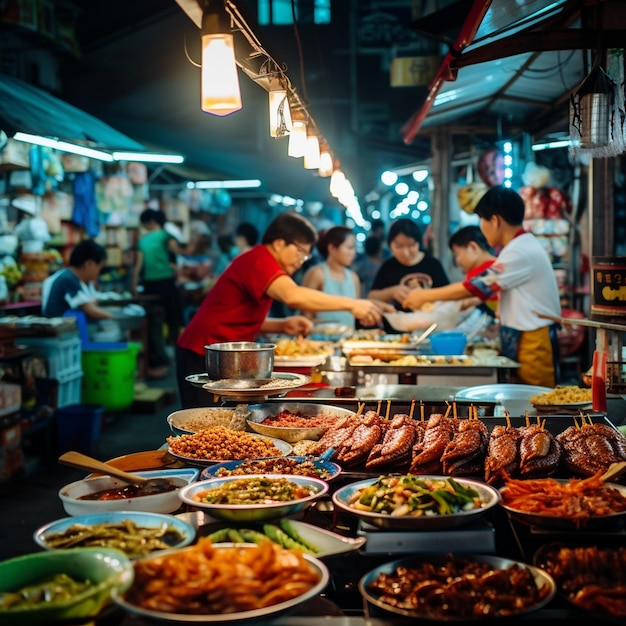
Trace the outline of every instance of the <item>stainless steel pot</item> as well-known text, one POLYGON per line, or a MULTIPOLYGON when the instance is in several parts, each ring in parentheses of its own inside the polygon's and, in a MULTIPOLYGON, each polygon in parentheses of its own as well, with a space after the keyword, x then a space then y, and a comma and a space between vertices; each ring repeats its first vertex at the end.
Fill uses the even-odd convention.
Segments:
POLYGON ((225 342, 205 346, 207 374, 210 380, 233 379, 270 379, 274 366, 274 350, 277 345, 270 343, 248 342, 225 342))

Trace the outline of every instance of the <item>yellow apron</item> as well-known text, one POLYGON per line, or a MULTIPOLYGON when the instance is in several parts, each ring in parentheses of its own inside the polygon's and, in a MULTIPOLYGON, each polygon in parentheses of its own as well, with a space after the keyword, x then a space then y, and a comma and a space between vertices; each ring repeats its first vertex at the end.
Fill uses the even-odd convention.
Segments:
POLYGON ((517 360, 521 367, 517 370, 516 377, 520 383, 555 388, 556 381, 553 350, 550 333, 550 327, 547 326, 533 331, 522 331, 519 336, 517 354, 517 360))

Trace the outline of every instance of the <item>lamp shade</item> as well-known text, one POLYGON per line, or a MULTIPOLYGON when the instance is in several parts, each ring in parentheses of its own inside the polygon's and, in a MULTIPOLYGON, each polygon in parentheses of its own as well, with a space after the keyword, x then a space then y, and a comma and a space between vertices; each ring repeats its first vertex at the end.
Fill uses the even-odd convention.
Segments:
POLYGON ((344 173, 338 168, 332 172, 329 188, 331 195, 336 198, 341 194, 341 190, 345 184, 346 180, 344 173))
POLYGON ((308 135, 306 141, 306 150, 304 156, 304 169, 318 169, 320 164, 320 149, 318 136, 313 134, 314 135, 308 135))
POLYGON ((282 137, 290 133, 292 128, 292 123, 288 99, 286 89, 278 88, 269 91, 269 116, 270 136, 275 137, 282 137))
POLYGON ((307 126, 305 120, 292 120, 292 129, 289 136, 288 155, 295 158, 299 158, 304 156, 306 150, 307 132, 307 126))
POLYGON ((201 106, 202 110, 213 115, 226 116, 241 109, 242 105, 237 68, 235 61, 234 44, 232 33, 211 33, 202 35, 202 59, 201 106))
POLYGON ((333 159, 331 154, 327 147, 320 150, 320 160, 318 169, 318 173, 320 177, 328 177, 332 175, 334 167, 333 159))

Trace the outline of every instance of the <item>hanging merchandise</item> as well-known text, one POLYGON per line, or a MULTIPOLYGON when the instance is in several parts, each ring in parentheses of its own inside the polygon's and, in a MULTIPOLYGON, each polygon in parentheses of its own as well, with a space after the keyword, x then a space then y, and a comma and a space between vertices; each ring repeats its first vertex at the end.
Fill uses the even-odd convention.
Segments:
POLYGON ((87 234, 92 237, 98 236, 99 231, 99 226, 98 213, 95 196, 95 182, 93 174, 88 172, 74 174, 73 184, 74 206, 72 216, 72 221, 76 224, 84 228, 87 234))
POLYGON ((626 140, 624 122, 626 111, 624 100, 624 77, 623 62, 616 62, 614 54, 610 59, 611 71, 615 80, 597 63, 581 84, 579 88, 570 98, 570 134, 571 152, 575 155, 581 153, 594 157, 616 156, 626 151, 626 140))
POLYGON ((505 178, 504 154, 498 149, 491 149, 482 153, 478 161, 478 173, 481 180, 490 187, 502 185, 505 178))
POLYGON ((466 184, 460 187, 457 192, 457 198, 461 209, 469 214, 473 214, 478 203, 489 187, 485 182, 473 182, 473 168, 471 163, 468 163, 466 170, 466 184))

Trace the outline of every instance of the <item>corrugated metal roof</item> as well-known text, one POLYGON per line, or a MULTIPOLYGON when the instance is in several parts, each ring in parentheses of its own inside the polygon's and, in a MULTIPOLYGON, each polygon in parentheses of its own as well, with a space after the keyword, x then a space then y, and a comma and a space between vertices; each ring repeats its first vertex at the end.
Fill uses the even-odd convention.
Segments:
POLYGON ((538 132, 560 120, 564 131, 567 127, 568 96, 583 79, 587 72, 586 57, 589 53, 581 48, 585 40, 580 18, 583 2, 568 0, 532 0, 525 2, 513 0, 475 0, 472 8, 476 15, 481 6, 489 5, 473 37, 463 38, 463 32, 472 33, 471 11, 460 30, 447 62, 448 66, 442 74, 446 80, 430 84, 431 103, 427 99, 402 129, 405 142, 411 143, 419 130, 448 125, 479 127, 481 122, 493 124, 494 119, 514 131, 538 132), (566 49, 567 44, 577 45, 566 49))

